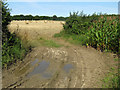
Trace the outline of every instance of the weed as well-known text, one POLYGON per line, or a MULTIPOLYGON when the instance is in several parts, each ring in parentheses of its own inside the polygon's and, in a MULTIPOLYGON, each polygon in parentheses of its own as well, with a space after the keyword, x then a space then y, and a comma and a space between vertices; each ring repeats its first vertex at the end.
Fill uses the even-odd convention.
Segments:
POLYGON ((50 47, 56 47, 57 48, 63 46, 61 45, 56 43, 52 40, 44 40, 43 46, 44 45, 50 47))
POLYGON ((120 77, 119 79, 119 74, 118 73, 120 72, 116 73, 115 72, 115 68, 113 66, 111 69, 112 71, 108 73, 104 79, 102 80, 103 82, 103 86, 102 84, 103 88, 111 88, 115 89, 116 88, 120 88, 119 83, 120 77))
POLYGON ((33 47, 42 46, 50 47, 54 47, 59 48, 57 47, 62 47, 64 45, 59 44, 52 40, 47 40, 41 37, 37 40, 32 40, 34 41, 29 44, 33 47))
POLYGON ((116 58, 115 57, 114 61, 118 61, 120 59, 116 58))
POLYGON ((6 67, 17 61, 18 60, 22 60, 26 54, 27 53, 27 49, 25 49, 22 45, 22 43, 20 39, 16 37, 15 37, 11 34, 12 35, 11 38, 12 39, 8 39, 10 40, 4 43, 3 42, 2 50, 3 48, 2 53, 2 63, 3 67, 4 67, 8 68, 6 67), (12 44, 7 42, 14 42, 12 44))

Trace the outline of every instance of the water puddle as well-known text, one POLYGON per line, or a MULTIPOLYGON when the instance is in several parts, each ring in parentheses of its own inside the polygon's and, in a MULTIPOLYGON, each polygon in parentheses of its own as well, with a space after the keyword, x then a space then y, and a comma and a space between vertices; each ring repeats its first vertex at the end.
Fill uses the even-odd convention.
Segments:
MULTIPOLYGON (((36 65, 34 64, 38 63, 38 66, 35 67, 32 72, 31 72, 26 76, 29 77, 30 77, 37 74, 41 76, 40 77, 47 79, 51 78, 53 75, 53 73, 47 70, 50 64, 50 62, 44 60, 39 63, 37 62, 40 60, 37 59, 30 64, 32 65, 36 65)), ((73 65, 71 64, 66 64, 65 66, 64 64, 63 70, 67 73, 71 72, 70 71, 73 67, 73 65)))
POLYGON ((63 68, 63 69, 66 73, 70 73, 69 72, 73 67, 73 65, 71 64, 66 64, 63 68))
POLYGON ((48 79, 52 77, 52 74, 50 73, 44 73, 43 72, 42 77, 48 79))
POLYGON ((37 59, 31 63, 32 66, 36 64, 39 60, 37 59))
POLYGON ((34 69, 30 74, 29 72, 28 77, 38 74, 41 74, 45 72, 49 66, 50 63, 46 61, 41 61, 38 66, 34 68, 34 69))

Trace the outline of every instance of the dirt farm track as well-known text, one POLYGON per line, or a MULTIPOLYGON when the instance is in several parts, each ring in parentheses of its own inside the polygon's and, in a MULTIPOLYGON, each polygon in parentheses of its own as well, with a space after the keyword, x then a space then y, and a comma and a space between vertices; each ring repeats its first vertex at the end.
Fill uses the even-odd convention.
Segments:
POLYGON ((35 46, 34 47, 30 53, 25 57, 23 61, 20 61, 15 64, 17 65, 13 65, 7 70, 3 70, 3 76, 2 78, 3 88, 101 88, 102 86, 102 81, 101 81, 110 70, 110 67, 115 66, 115 64, 113 54, 109 53, 103 53, 92 48, 91 47, 87 48, 84 46, 75 45, 70 43, 66 41, 61 38, 55 38, 52 36, 56 33, 59 33, 63 28, 62 24, 66 23, 62 21, 49 21, 45 20, 47 21, 12 21, 10 25, 8 26, 10 30, 11 33, 15 32, 23 41, 27 41, 27 43, 33 46, 35 46), (51 40, 60 45, 62 46, 60 47, 51 47, 44 45, 46 44, 40 44, 45 42, 40 39, 51 40))

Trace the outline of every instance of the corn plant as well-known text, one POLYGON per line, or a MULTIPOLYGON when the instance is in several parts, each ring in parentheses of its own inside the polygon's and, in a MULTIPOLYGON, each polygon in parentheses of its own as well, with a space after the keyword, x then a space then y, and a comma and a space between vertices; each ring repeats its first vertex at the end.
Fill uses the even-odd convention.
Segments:
POLYGON ((117 51, 118 47, 118 34, 119 36, 118 31, 117 25, 118 21, 117 19, 111 19, 114 17, 110 18, 112 17, 103 16, 105 17, 100 17, 100 18, 97 22, 93 22, 92 24, 92 28, 90 28, 86 34, 87 37, 89 41, 90 42, 86 43, 92 46, 96 46, 95 47, 100 49, 103 50, 108 50, 117 51))

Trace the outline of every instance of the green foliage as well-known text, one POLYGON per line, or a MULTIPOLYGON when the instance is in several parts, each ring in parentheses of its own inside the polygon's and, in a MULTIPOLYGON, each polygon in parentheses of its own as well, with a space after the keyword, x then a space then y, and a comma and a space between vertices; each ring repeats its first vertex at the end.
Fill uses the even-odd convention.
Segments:
POLYGON ((93 46, 102 50, 111 50, 115 52, 118 52, 118 46, 119 48, 118 43, 119 45, 118 37, 119 33, 118 32, 118 26, 117 28, 118 20, 113 16, 114 17, 102 16, 97 22, 93 22, 91 26, 91 27, 86 34, 87 37, 89 42, 87 43, 91 46, 93 46), (114 18, 116 19, 113 19, 114 18))
POLYGON ((61 44, 57 43, 53 40, 51 40, 40 37, 41 38, 35 39, 37 40, 32 40, 32 42, 29 42, 29 46, 30 44, 32 48, 41 46, 48 47, 53 47, 58 48, 64 46, 61 44))
POLYGON ((91 24, 92 21, 97 19, 97 15, 95 14, 94 14, 91 16, 86 16, 82 11, 79 16, 78 13, 78 12, 73 12, 73 14, 70 13, 70 15, 68 19, 66 21, 65 25, 63 26, 65 31, 66 31, 66 33, 72 34, 70 33, 79 34, 85 34, 85 33, 91 24))
POLYGON ((10 12, 8 11, 10 11, 7 5, 7 3, 1 1, 0 4, 1 2, 2 8, 2 40, 3 44, 6 40, 7 42, 7 40, 10 36, 10 32, 8 31, 7 26, 11 20, 10 16, 10 12))
POLYGON ((40 38, 40 39, 39 43, 40 41, 43 46, 52 47, 56 47, 57 48, 63 46, 59 44, 54 42, 53 40, 45 40, 44 38, 40 38))
POLYGON ((73 12, 73 14, 70 13, 70 15, 68 19, 67 19, 65 24, 63 25, 65 33, 70 34, 70 35, 74 34, 79 35, 76 37, 80 36, 81 37, 76 39, 82 42, 85 41, 84 42, 86 43, 87 47, 88 45, 93 47, 102 51, 113 51, 114 53, 118 52, 119 48, 119 46, 120 40, 119 42, 120 34, 120 27, 117 16, 113 15, 109 15, 105 14, 103 16, 100 12, 100 14, 95 14, 94 12, 94 14, 90 16, 88 15, 89 16, 85 15, 82 11, 79 16, 78 13, 79 12, 73 12), (84 39, 82 38, 82 37, 86 38, 84 39), (84 41, 81 40, 83 39, 83 40, 84 41))
POLYGON ((45 16, 41 16, 35 15, 37 16, 27 15, 13 15, 15 16, 11 16, 12 20, 52 20, 65 21, 66 19, 66 17, 58 17, 55 15, 52 16, 54 17, 45 16))
POLYGON ((7 26, 10 22, 11 21, 10 12, 9 7, 8 9, 7 3, 6 3, 3 1, 0 2, 2 5, 2 62, 3 68, 8 66, 9 65, 10 65, 15 62, 15 61, 19 59, 23 59, 24 55, 26 54, 26 50, 22 45, 22 43, 20 39, 16 37, 16 36, 15 34, 11 34, 8 29, 7 26))
POLYGON ((61 31, 60 33, 56 33, 54 36, 55 38, 59 37, 66 36, 65 33, 66 35, 65 31, 61 31))
POLYGON ((81 34, 82 35, 70 34, 66 33, 65 31, 61 31, 61 32, 54 35, 55 38, 60 38, 60 37, 73 44, 78 45, 85 45, 87 41, 87 39, 85 35, 81 34))
POLYGON ((0 3, 2 4, 2 25, 3 29, 6 28, 6 27, 9 23, 11 20, 10 15, 10 11, 7 5, 7 3, 1 1, 0 3))
POLYGON ((26 50, 22 45, 22 43, 20 39, 18 38, 13 34, 11 34, 11 36, 7 42, 3 43, 2 48, 2 61, 3 67, 9 66, 10 65, 16 61, 16 60, 21 59, 19 60, 23 59, 25 54, 26 54, 26 50))
POLYGON ((112 71, 106 75, 106 76, 103 80, 102 79, 103 83, 102 87, 105 88, 114 88, 112 89, 120 88, 119 84, 120 84, 119 80, 120 82, 120 79, 118 73, 113 72, 116 70, 113 68, 111 68, 112 71))
POLYGON ((53 15, 53 20, 57 20, 57 16, 55 15, 53 15))

